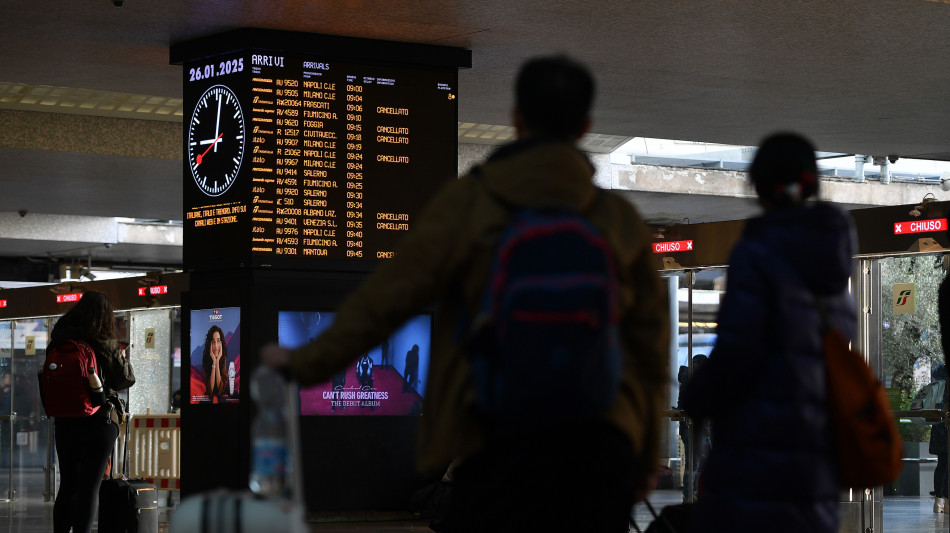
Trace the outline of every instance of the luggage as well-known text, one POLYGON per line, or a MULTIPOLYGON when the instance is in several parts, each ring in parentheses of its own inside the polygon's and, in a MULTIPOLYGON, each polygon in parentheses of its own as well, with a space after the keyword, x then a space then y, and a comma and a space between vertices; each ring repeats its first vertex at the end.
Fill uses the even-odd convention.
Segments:
MULTIPOLYGON (((143 479, 129 479, 129 422, 127 418, 124 442, 124 458, 122 462, 123 475, 119 478, 111 477, 102 481, 99 492, 98 529, 99 533, 158 533, 158 492, 156 486, 143 479)), ((111 475, 117 468, 113 468, 111 475)), ((119 454, 114 453, 114 458, 119 454)))
POLYGON ((158 509, 157 490, 154 484, 149 483, 143 479, 111 478, 103 481, 100 489, 98 529, 99 533, 158 533, 158 509))

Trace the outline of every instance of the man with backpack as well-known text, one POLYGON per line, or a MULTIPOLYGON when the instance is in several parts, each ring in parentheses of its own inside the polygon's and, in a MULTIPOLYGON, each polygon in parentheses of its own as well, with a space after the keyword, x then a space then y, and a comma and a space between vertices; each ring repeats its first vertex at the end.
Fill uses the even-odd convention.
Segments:
POLYGON ((339 307, 334 324, 312 343, 291 352, 272 346, 263 349, 262 360, 275 367, 286 363, 303 386, 325 381, 384 339, 407 318, 436 304, 432 351, 420 429, 417 464, 424 471, 443 470, 456 458, 452 495, 441 531, 627 531, 631 508, 657 467, 661 410, 667 405, 669 330, 666 293, 650 258, 650 232, 628 201, 592 185, 593 165, 574 145, 588 130, 595 83, 586 68, 565 56, 530 59, 518 74, 513 118, 519 141, 502 147, 468 175, 441 188, 402 241, 394 259, 384 263, 339 307))

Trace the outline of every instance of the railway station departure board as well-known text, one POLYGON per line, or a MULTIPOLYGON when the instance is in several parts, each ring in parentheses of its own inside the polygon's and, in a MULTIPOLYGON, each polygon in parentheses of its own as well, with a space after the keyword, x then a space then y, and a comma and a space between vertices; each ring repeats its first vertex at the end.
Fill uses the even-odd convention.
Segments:
POLYGON ((411 227, 430 196, 457 173, 457 81, 458 57, 470 58, 467 54, 444 54, 444 48, 412 45, 410 55, 397 53, 404 44, 315 36, 312 41, 297 33, 287 49, 253 41, 241 49, 205 55, 184 62, 184 258, 186 268, 240 266, 361 270, 395 256, 397 242, 411 227))

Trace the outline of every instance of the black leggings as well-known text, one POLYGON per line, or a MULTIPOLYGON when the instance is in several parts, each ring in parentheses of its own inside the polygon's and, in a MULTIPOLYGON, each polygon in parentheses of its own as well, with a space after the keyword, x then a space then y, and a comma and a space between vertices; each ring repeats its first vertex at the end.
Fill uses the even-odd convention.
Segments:
POLYGON ((87 417, 77 418, 56 418, 54 422, 55 426, 55 443, 61 475, 60 485, 54 506, 54 533, 67 533, 72 529, 73 533, 90 533, 97 510, 99 488, 103 478, 108 460, 118 435, 118 427, 107 418, 96 415, 87 417))
POLYGON ((946 451, 942 451, 938 456, 938 460, 934 475, 934 479, 935 497, 942 498, 948 498, 948 473, 946 451))

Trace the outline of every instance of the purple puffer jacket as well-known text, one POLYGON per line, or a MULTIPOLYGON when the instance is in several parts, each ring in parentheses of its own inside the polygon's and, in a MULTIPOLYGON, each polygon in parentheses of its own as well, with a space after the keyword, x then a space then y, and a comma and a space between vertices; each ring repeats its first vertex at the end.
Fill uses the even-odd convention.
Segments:
POLYGON ((731 255, 726 292, 719 313, 717 343, 702 371, 696 373, 683 392, 683 406, 694 419, 712 418, 712 450, 704 468, 694 531, 766 532, 837 532, 839 485, 831 423, 826 405, 826 377, 821 342, 821 321, 815 297, 823 301, 831 322, 852 339, 856 328, 856 309, 847 289, 854 249, 854 232, 849 216, 836 208, 822 203, 768 213, 750 221, 731 255))

